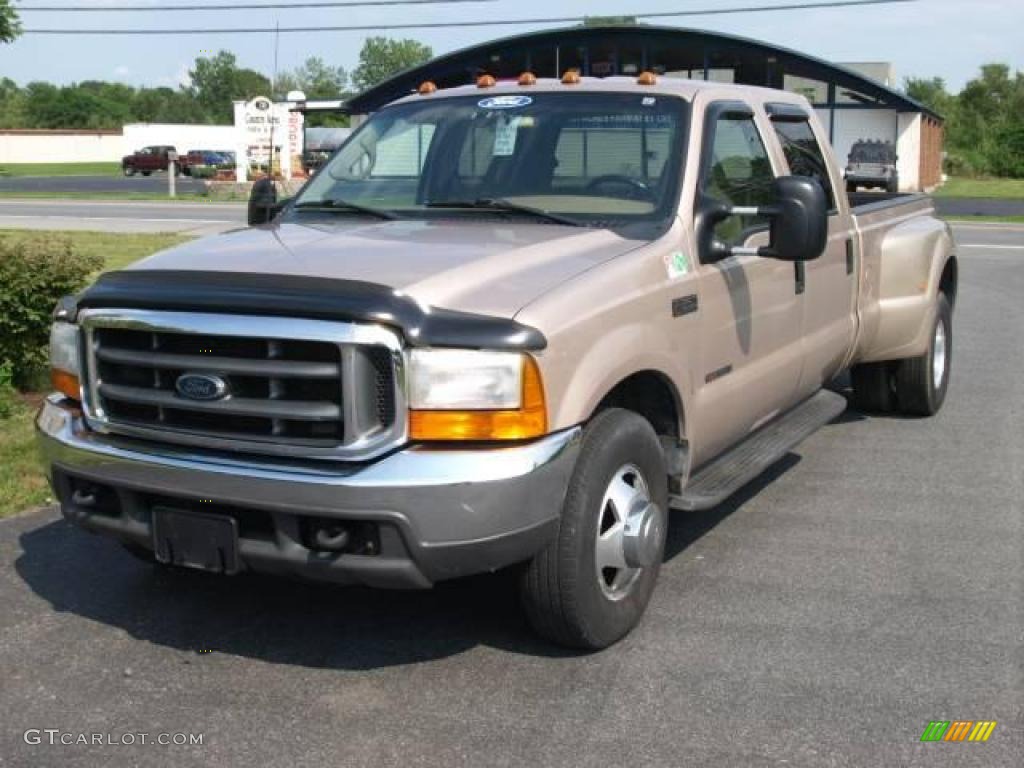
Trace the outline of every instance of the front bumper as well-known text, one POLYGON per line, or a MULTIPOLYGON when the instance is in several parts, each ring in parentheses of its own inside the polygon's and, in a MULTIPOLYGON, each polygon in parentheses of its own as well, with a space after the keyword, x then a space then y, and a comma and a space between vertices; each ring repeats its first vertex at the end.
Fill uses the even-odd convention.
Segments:
POLYGON ((307 578, 384 587, 428 587, 440 580, 494 570, 529 558, 551 541, 579 447, 579 427, 516 446, 441 449, 424 446, 410 447, 369 464, 336 466, 322 463, 263 463, 224 454, 204 453, 99 435, 86 428, 76 404, 53 394, 43 403, 36 424, 48 474, 66 518, 88 529, 113 536, 129 544, 152 550, 151 509, 162 505, 233 516, 238 520, 240 561, 247 570, 298 575, 307 578), (310 541, 309 528, 325 520, 351 526, 362 538, 358 551, 329 552, 320 550, 310 541))

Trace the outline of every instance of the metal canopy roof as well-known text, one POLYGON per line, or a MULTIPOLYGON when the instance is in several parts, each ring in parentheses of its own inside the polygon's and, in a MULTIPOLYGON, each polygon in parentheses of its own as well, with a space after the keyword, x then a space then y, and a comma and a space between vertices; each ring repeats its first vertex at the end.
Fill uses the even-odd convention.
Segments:
POLYGON ((432 80, 442 87, 468 84, 485 71, 498 77, 514 77, 527 68, 539 76, 558 77, 569 67, 577 67, 583 75, 597 76, 624 74, 622 67, 704 70, 732 68, 736 83, 782 88, 785 74, 827 85, 829 98, 818 105, 841 108, 882 108, 905 112, 921 112, 941 121, 943 117, 928 107, 876 81, 854 71, 796 51, 737 36, 692 29, 640 24, 601 26, 575 26, 506 37, 446 54, 403 72, 351 98, 344 107, 353 114, 369 113, 411 92, 424 80, 432 80), (838 89, 852 98, 841 104, 835 100, 838 89))

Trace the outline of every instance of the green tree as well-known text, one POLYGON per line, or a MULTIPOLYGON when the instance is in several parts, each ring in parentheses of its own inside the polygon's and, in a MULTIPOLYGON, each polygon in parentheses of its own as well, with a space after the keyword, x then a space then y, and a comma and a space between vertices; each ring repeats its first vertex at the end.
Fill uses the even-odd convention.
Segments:
POLYGON ((362 91, 380 83, 397 73, 423 63, 432 58, 432 49, 416 40, 408 39, 397 40, 379 36, 366 38, 359 55, 359 63, 352 75, 353 84, 357 90, 362 91))
POLYGON ((21 30, 19 19, 17 13, 11 5, 10 0, 0 0, 0 43, 8 43, 12 41, 20 34, 21 30))
POLYGON ((9 78, 2 78, 0 82, 0 128, 20 128, 25 127, 26 118, 24 93, 16 83, 9 78))
POLYGON ((227 123, 233 119, 232 100, 249 99, 259 95, 270 95, 271 87, 269 80, 263 75, 253 70, 238 68, 236 57, 230 52, 222 50, 212 57, 200 57, 196 59, 195 66, 189 73, 191 82, 188 90, 208 117, 216 122, 227 123))

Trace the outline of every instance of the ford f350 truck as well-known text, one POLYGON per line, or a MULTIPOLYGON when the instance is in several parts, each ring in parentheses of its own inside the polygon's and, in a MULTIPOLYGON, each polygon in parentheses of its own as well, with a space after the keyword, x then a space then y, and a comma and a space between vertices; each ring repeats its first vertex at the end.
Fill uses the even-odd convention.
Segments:
POLYGON ((826 385, 850 369, 855 406, 927 417, 940 409, 949 383, 957 273, 952 237, 925 196, 851 199, 824 133, 805 98, 781 91, 656 77, 540 80, 527 73, 518 81, 439 90, 431 84, 371 115, 291 201, 252 207, 267 223, 175 247, 101 279, 56 309, 50 352, 56 390, 40 409, 38 428, 51 481, 66 518, 159 562, 225 573, 268 572, 383 587, 424 588, 442 580, 509 567, 519 568, 524 609, 538 632, 558 643, 595 650, 613 643, 639 622, 659 575, 671 508, 692 513, 718 504, 847 407, 847 400, 826 385))

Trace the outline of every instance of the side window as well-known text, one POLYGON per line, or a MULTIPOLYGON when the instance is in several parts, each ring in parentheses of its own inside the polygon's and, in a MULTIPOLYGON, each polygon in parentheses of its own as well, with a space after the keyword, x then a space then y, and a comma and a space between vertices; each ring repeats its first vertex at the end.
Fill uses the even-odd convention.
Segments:
POLYGON ((824 188, 830 211, 835 212, 837 208, 834 194, 828 172, 828 166, 821 148, 808 121, 773 120, 773 126, 784 151, 791 174, 816 179, 824 188))
MULTIPOLYGON (((774 178, 768 154, 752 116, 737 116, 727 113, 718 119, 714 127, 709 159, 705 165, 704 191, 713 198, 734 207, 756 207, 770 204, 772 200, 771 188, 774 178)), ((715 238, 733 246, 741 246, 754 234, 768 227, 768 218, 746 215, 733 215, 715 225, 715 238)))

